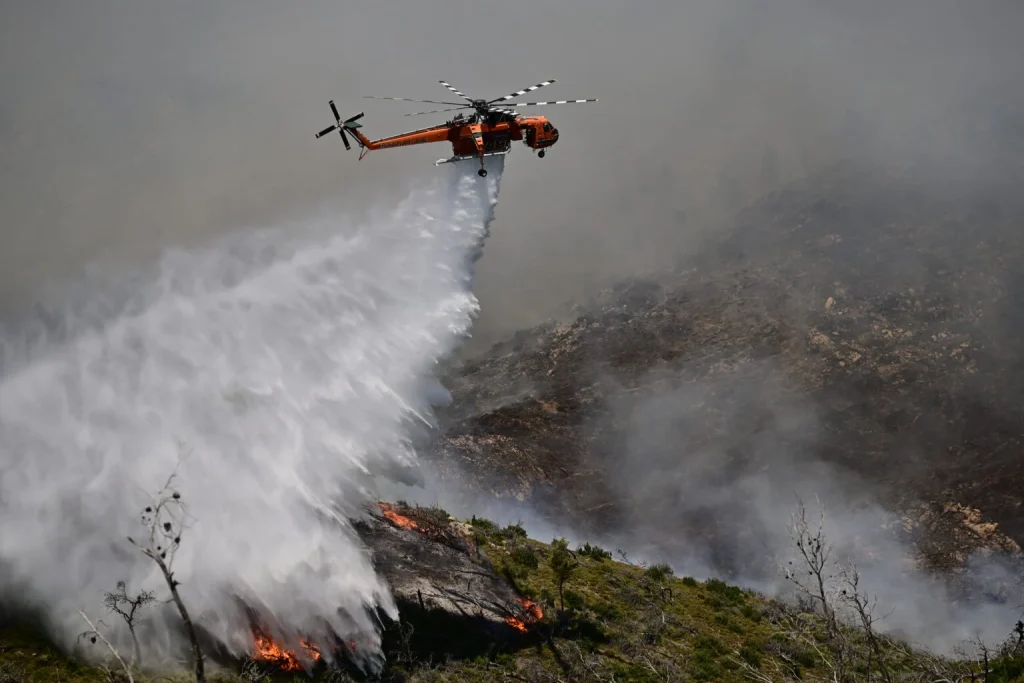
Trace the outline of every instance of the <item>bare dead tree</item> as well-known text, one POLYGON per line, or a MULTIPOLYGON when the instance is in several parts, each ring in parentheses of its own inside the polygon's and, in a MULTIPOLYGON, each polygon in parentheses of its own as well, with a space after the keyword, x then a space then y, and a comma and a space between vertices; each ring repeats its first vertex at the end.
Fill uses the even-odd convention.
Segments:
POLYGON ((885 683, 893 683, 893 679, 886 662, 886 657, 882 647, 882 641, 876 632, 874 626, 878 619, 873 615, 877 600, 873 598, 869 599, 861 593, 859 572, 855 566, 850 565, 842 570, 843 587, 841 591, 842 599, 855 613, 867 639, 870 650, 867 667, 869 679, 873 660, 877 663, 879 673, 885 683))
POLYGON ((993 652, 989 645, 985 643, 979 635, 970 641, 979 657, 979 662, 982 666, 981 674, 983 677, 981 681, 988 683, 991 670, 991 660, 993 652))
POLYGON ((141 520, 147 531, 147 536, 139 542, 129 536, 128 540, 157 564, 171 592, 171 597, 177 608, 182 619, 193 651, 196 683, 206 683, 203 655, 193 623, 178 590, 179 582, 174 578, 173 564, 176 553, 180 545, 181 535, 186 527, 187 510, 178 491, 171 487, 176 473, 172 473, 151 504, 145 508, 141 515, 141 520))
POLYGON ((135 629, 136 614, 141 607, 156 601, 155 596, 152 592, 143 590, 134 596, 128 595, 126 581, 118 581, 115 592, 105 592, 104 603, 110 611, 118 614, 127 625, 132 639, 133 653, 130 666, 134 666, 141 660, 141 650, 135 629))
POLYGON ((808 522, 806 505, 798 498, 796 511, 791 515, 790 535, 802 561, 802 567, 791 561, 781 567, 784 577, 802 594, 809 598, 820 608, 825 621, 826 639, 830 657, 826 657, 812 641, 808 643, 833 671, 834 680, 841 683, 847 679, 847 666, 850 648, 842 631, 836 611, 836 593, 835 584, 837 568, 832 548, 824 532, 824 507, 818 502, 821 512, 816 529, 808 522))
POLYGON ((111 653, 116 659, 127 676, 129 683, 134 683, 135 681, 132 671, 128 664, 124 661, 117 649, 104 637, 102 633, 86 614, 82 609, 77 609, 79 614, 89 626, 89 630, 80 634, 79 638, 89 638, 92 643, 96 643, 98 639, 111 653))
POLYGON ((964 683, 977 680, 977 674, 973 669, 966 653, 958 652, 956 659, 948 659, 926 654, 918 655, 915 659, 915 666, 919 675, 918 680, 928 683, 964 683))

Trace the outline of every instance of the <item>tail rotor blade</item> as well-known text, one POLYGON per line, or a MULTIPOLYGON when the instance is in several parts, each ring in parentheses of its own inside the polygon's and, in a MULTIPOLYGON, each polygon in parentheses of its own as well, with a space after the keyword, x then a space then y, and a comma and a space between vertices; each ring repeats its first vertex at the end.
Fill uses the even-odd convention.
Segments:
POLYGON ((317 139, 335 130, 339 126, 333 125, 316 134, 317 139))
MULTIPOLYGON (((355 129, 362 126, 357 121, 364 116, 363 112, 351 117, 343 122, 334 101, 330 99, 329 104, 337 122, 335 125, 328 127, 316 134, 317 139, 337 129, 347 151, 351 149, 351 144, 346 133, 346 128, 351 132, 355 132, 355 129)), ((357 138, 359 134, 356 132, 357 138)))

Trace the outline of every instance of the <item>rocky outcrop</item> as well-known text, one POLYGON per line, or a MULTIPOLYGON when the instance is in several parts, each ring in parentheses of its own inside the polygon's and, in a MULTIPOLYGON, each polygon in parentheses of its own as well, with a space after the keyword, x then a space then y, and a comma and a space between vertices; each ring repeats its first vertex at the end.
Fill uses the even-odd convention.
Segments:
POLYGON ((409 606, 419 607, 421 611, 440 611, 477 624, 476 629, 486 629, 493 637, 514 635, 515 625, 530 617, 514 587, 495 571, 486 555, 475 541, 471 529, 448 518, 447 513, 433 509, 381 503, 380 508, 357 524, 358 533, 371 553, 376 568, 386 580, 396 600, 409 606))

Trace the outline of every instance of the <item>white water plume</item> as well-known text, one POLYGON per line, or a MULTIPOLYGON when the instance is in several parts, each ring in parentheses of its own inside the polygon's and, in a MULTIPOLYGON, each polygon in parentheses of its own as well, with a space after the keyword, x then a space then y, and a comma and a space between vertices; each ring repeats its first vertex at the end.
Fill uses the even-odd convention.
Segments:
MULTIPOLYGON (((235 596, 268 617, 273 634, 293 646, 299 632, 318 642, 331 634, 356 639, 363 654, 374 654, 378 628, 370 609, 395 614, 395 602, 345 518, 370 499, 373 474, 415 462, 408 425, 431 421, 427 396, 431 369, 467 334, 478 305, 470 289, 472 270, 492 221, 504 160, 488 159, 489 177, 480 180, 472 167, 443 167, 439 181, 345 235, 336 216, 234 238, 203 250, 167 252, 154 275, 142 282, 114 280, 45 318, 0 327, 0 588, 40 606, 60 643, 70 646, 85 628, 75 608, 103 617, 102 595, 123 578, 131 592, 147 587, 163 598, 168 593, 155 565, 125 540, 140 531, 139 514, 177 465, 177 484, 193 520, 174 562, 182 596, 198 624, 240 656, 252 650, 252 634, 235 596)), ((165 657, 182 644, 172 612, 148 622, 140 635, 145 655, 165 657)))

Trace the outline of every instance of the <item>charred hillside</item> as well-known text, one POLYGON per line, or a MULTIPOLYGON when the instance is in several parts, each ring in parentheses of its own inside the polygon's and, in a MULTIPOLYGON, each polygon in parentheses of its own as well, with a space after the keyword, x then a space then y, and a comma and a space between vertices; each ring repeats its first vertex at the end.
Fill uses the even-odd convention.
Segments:
POLYGON ((1024 366, 1019 352, 1024 324, 1023 199, 1015 188, 1021 163, 1013 161, 950 172, 945 165, 847 160, 759 199, 678 269, 619 284, 580 309, 576 320, 528 329, 453 370, 445 381, 454 398, 435 448, 437 463, 447 477, 464 478, 497 495, 527 500, 586 529, 644 535, 644 527, 687 529, 685 543, 704 542, 717 567, 739 572, 753 560, 743 548, 757 544, 766 512, 780 511, 800 483, 854 509, 869 497, 906 516, 897 534, 915 540, 928 563, 949 566, 981 546, 1017 553, 1024 538, 1024 461, 1021 457, 1024 366))

